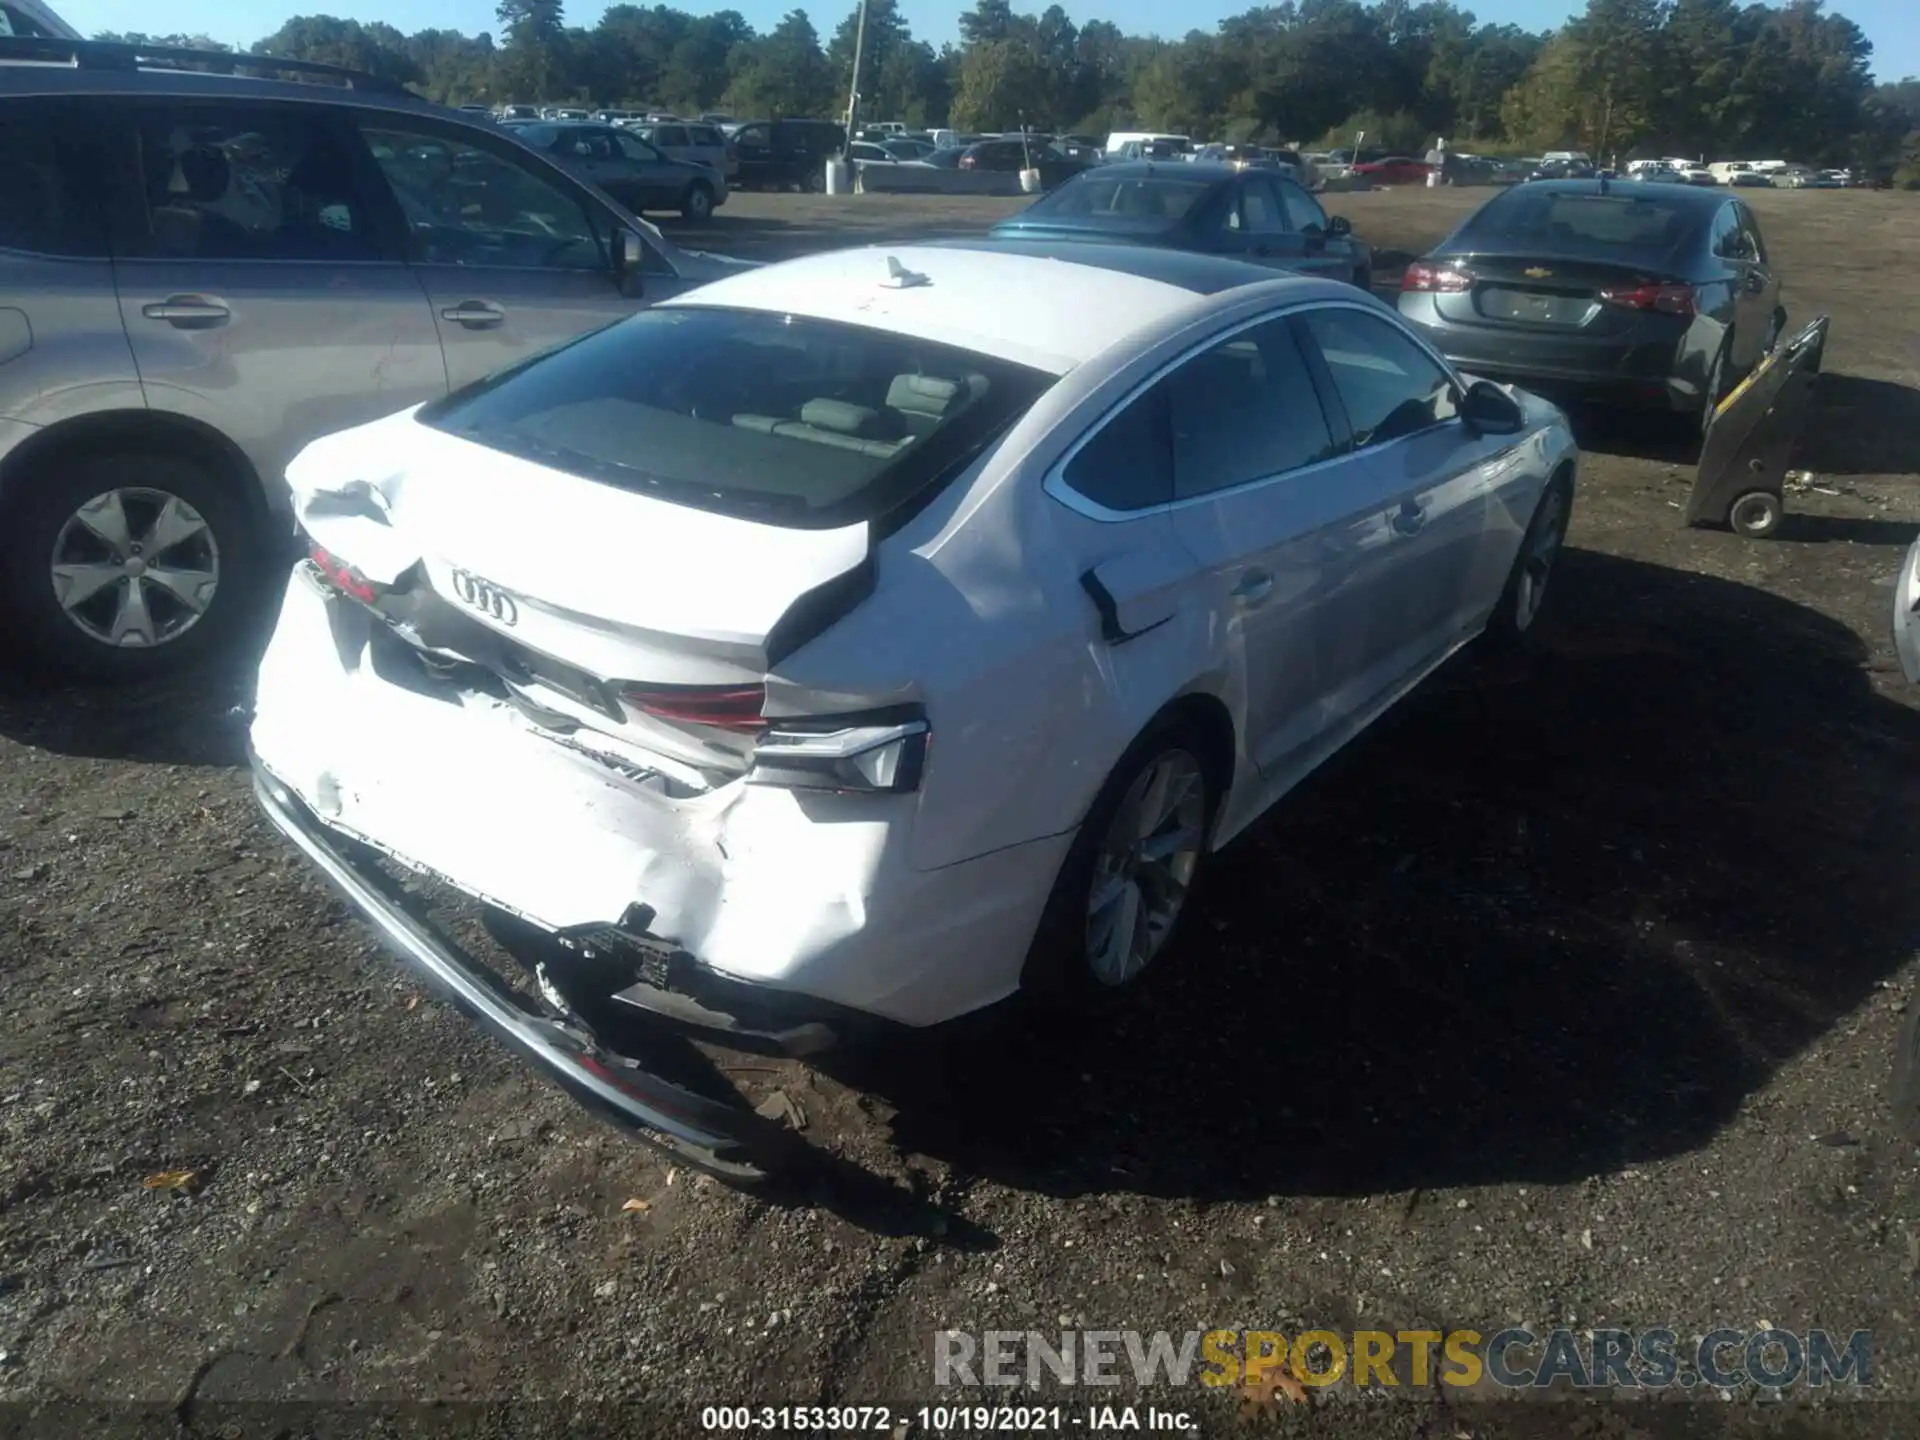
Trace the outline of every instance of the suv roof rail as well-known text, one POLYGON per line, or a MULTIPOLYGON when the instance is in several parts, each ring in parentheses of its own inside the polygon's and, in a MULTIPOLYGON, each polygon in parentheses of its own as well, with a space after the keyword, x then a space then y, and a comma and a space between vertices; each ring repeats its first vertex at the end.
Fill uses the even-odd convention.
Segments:
POLYGON ((322 76, 343 82, 347 88, 390 94, 412 94, 402 82, 344 66, 274 56, 114 41, 72 40, 56 37, 0 37, 0 61, 30 61, 67 65, 80 70, 138 70, 154 64, 165 66, 202 66, 216 73, 232 75, 239 70, 322 76))

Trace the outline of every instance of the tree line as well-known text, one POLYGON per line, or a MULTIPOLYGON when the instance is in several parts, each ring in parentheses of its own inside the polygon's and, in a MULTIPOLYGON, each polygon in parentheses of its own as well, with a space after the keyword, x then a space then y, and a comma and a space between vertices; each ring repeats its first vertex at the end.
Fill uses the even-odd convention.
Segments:
MULTIPOLYGON (((1448 0, 1281 0, 1172 40, 1127 35, 1103 19, 1076 25, 1057 3, 1036 16, 1015 14, 1008 0, 980 0, 960 18, 960 42, 936 47, 914 36, 892 0, 869 0, 860 79, 862 117, 988 132, 1026 126, 1098 136, 1122 127, 1165 130, 1233 141, 1338 144, 1365 129, 1370 144, 1416 151, 1441 134, 1458 148, 1582 148, 1598 155, 1774 156, 1812 163, 1902 167, 1920 179, 1920 79, 1874 86, 1869 69, 1871 45, 1857 25, 1815 0, 1770 5, 1729 0, 1589 0, 1586 11, 1551 33, 1483 23, 1448 0)), ((562 0, 500 0, 498 33, 415 32, 320 15, 295 17, 250 48, 255 53, 338 63, 389 76, 447 104, 533 102, 749 115, 841 115, 846 108, 858 17, 856 4, 824 41, 807 12, 796 8, 763 34, 732 9, 698 15, 665 6, 612 5, 592 28, 567 25, 562 0)), ((206 43, 203 37, 140 37, 114 37, 206 43)))

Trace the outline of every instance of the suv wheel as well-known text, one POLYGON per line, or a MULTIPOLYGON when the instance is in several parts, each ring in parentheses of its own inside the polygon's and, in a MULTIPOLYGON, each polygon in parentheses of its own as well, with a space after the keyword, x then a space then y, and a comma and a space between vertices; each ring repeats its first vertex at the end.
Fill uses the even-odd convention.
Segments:
POLYGON ((257 570, 254 517, 240 495, 200 465, 184 457, 102 453, 64 464, 56 471, 31 472, 0 536, 7 607, 17 619, 24 639, 47 661, 65 670, 102 679, 126 679, 185 664, 218 647, 237 623, 248 582, 257 570))
POLYGON ((683 218, 692 223, 698 224, 706 222, 711 216, 714 207, 712 189, 705 184, 697 181, 688 186, 682 197, 680 209, 683 218))

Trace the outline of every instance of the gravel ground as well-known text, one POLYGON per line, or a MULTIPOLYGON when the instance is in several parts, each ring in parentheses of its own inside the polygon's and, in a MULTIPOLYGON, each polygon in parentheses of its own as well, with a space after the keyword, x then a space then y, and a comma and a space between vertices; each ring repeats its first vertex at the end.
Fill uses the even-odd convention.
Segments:
MULTIPOLYGON (((77 690, 16 668, 0 672, 0 956, 8 1013, 0 1051, 0 1435, 185 1425, 205 1433, 693 1434, 714 1403, 927 1404, 937 1329, 1624 1326, 1871 1329, 1879 1403, 1535 1405, 1444 1393, 1360 1399, 1348 1388, 1249 1422, 1228 1392, 1156 1392, 1208 1431, 1400 1436, 1919 1433, 1916 1158, 1888 1114, 1889 1052, 1914 985, 1920 722, 1886 640, 1890 574, 1920 515, 1920 305, 1903 282, 1920 254, 1920 211, 1908 196, 1780 192, 1755 197, 1797 315, 1829 310, 1834 334, 1807 460, 1816 477, 1776 542, 1681 529, 1687 470, 1672 427, 1583 416, 1590 456, 1546 642, 1526 665, 1456 662, 1221 858, 1189 950, 1111 1030, 1076 1035, 1013 1015, 816 1069, 721 1053, 717 1064, 753 1096, 782 1090, 833 1163, 803 1194, 750 1198, 670 1165, 584 1115, 406 979, 256 815, 242 769, 247 663, 133 693, 77 690)), ((689 242, 748 254, 975 229, 1010 203, 741 195, 689 242)), ((1340 196, 1360 232, 1388 251, 1431 243, 1477 194, 1340 196)))

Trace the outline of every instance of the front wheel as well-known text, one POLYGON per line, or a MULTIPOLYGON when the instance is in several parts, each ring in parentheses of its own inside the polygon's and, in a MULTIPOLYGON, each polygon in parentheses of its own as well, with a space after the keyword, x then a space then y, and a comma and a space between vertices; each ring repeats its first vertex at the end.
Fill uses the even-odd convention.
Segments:
POLYGON ((681 199, 680 210, 684 219, 695 224, 703 223, 711 217, 714 206, 712 189, 704 183, 696 182, 688 186, 681 199))
POLYGON ((1023 976, 1023 989, 1037 997, 1078 1007, 1099 1003, 1131 989, 1175 940, 1203 868, 1220 793, 1203 738, 1185 723, 1165 720, 1149 728, 1121 758, 1075 836, 1046 907, 1023 976))

